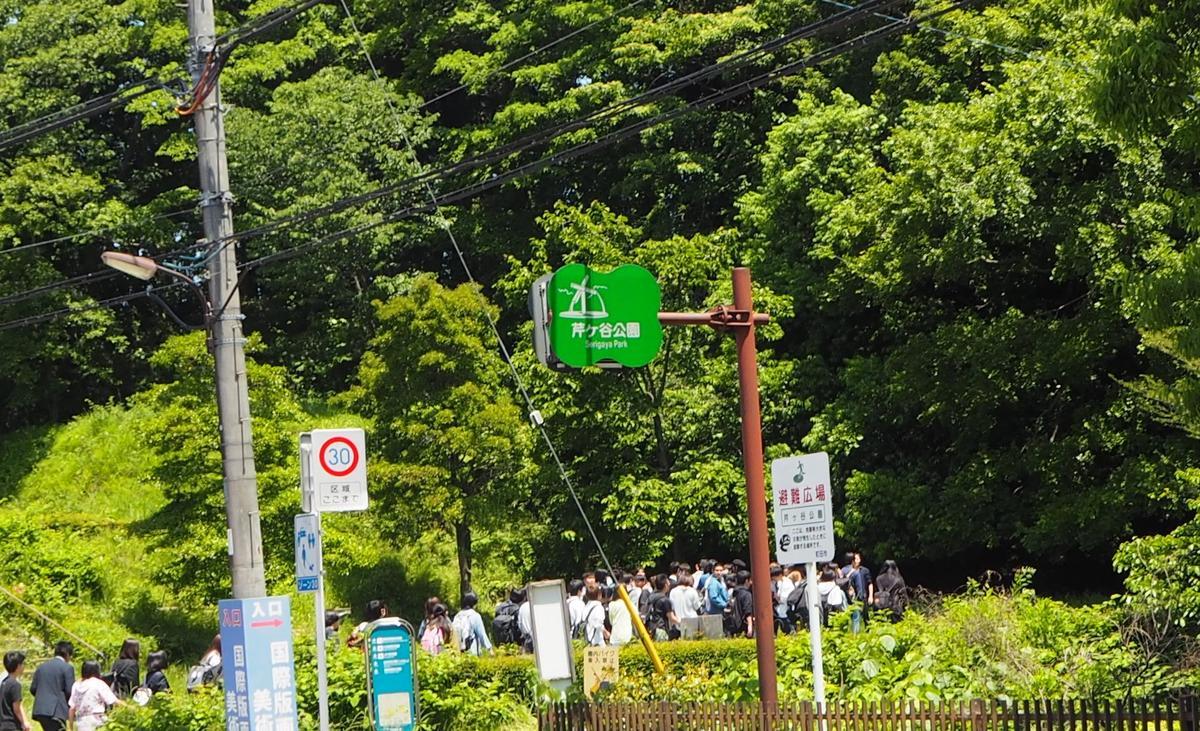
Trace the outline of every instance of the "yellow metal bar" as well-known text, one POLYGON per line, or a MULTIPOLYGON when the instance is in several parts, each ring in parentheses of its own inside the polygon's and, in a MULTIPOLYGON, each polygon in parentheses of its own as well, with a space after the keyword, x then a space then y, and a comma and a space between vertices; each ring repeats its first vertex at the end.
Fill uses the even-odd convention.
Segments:
POLYGON ((617 584, 617 593, 630 613, 633 624, 649 657, 657 673, 661 675, 665 674, 665 668, 659 656, 654 642, 643 623, 623 584, 617 584))

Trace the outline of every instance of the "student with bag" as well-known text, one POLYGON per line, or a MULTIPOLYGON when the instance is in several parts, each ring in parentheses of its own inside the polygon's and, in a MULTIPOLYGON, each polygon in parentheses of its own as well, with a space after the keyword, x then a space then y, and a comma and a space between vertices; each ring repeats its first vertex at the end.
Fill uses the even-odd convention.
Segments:
POLYGON ((213 637, 209 647, 201 658, 198 664, 191 667, 188 674, 186 687, 189 692, 193 692, 202 686, 215 684, 221 676, 222 672, 221 636, 218 634, 213 637))
POLYGON ((420 636, 421 646, 429 653, 435 655, 440 654, 450 640, 453 632, 452 626, 447 617, 448 611, 445 605, 439 603, 433 606, 431 615, 425 623, 420 636))
POLYGON ((5 654, 3 664, 7 675, 0 683, 0 731, 33 731, 23 706, 23 698, 20 678, 24 674, 25 664, 25 655, 18 651, 11 651, 5 654))
POLYGON ((479 600, 475 593, 466 593, 462 599, 463 607, 455 616, 453 622, 453 630, 458 642, 458 650, 477 656, 492 652, 492 645, 486 633, 481 615, 475 610, 479 600))
POLYGON ((118 698, 128 698, 140 684, 139 666, 140 644, 138 640, 130 638, 124 641, 118 657, 111 668, 112 689, 118 698))

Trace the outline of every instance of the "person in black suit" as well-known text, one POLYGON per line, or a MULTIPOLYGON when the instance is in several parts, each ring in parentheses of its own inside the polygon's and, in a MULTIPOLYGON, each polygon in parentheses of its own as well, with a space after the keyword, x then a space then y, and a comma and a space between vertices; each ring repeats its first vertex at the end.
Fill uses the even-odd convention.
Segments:
POLYGON ((75 672, 71 663, 74 649, 71 643, 63 641, 56 644, 54 657, 37 668, 33 676, 30 688, 34 701, 32 716, 41 726, 44 731, 65 731, 69 714, 69 700, 75 679, 75 672))

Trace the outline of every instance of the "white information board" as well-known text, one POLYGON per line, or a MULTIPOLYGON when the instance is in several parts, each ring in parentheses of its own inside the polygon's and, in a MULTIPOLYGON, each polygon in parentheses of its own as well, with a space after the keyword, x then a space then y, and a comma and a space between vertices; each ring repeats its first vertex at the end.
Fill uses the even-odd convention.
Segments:
POLYGON ((783 565, 830 562, 835 555, 829 459, 825 452, 795 457, 773 460, 771 468, 776 540, 776 560, 783 565))
POLYGON ((312 498, 311 510, 315 512, 350 512, 367 510, 368 504, 365 434, 362 429, 314 430, 311 434, 311 455, 309 459, 309 475, 311 480, 312 498))
POLYGON ((575 679, 575 668, 569 621, 565 603, 567 597, 563 580, 531 582, 527 588, 527 595, 530 606, 535 662, 542 680, 552 683, 558 681, 569 683, 575 679))

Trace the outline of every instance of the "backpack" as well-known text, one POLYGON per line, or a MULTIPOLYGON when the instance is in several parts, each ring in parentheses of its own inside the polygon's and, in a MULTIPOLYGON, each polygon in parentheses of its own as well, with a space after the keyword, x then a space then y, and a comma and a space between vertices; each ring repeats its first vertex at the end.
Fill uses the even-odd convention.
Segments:
POLYGON ((746 628, 746 619, 743 615, 739 600, 739 591, 745 591, 741 589, 735 589, 731 595, 728 603, 724 610, 723 617, 724 626, 726 634, 732 636, 740 636, 745 634, 746 628))
POLYGON ((469 615, 468 616, 465 609, 456 614, 453 623, 453 629, 458 641, 458 649, 463 652, 469 652, 474 644, 475 637, 469 615))
POLYGON ((521 634, 517 620, 520 605, 509 603, 498 607, 492 623, 493 635, 497 644, 521 644, 521 634))
POLYGON ((441 628, 436 622, 427 622, 426 627, 421 637, 421 646, 428 652, 435 655, 440 653, 444 643, 444 636, 441 628))
POLYGON ((587 609, 582 620, 572 628, 572 639, 581 639, 591 645, 591 641, 587 634, 588 630, 588 621, 593 612, 599 607, 603 613, 603 606, 596 604, 587 609))
POLYGON ((212 666, 206 665, 194 665, 189 669, 186 684, 186 688, 188 692, 194 692, 202 686, 213 684, 220 674, 221 665, 212 666))
POLYGON ((796 622, 803 620, 807 620, 808 615, 807 600, 807 583, 805 582, 798 585, 786 598, 787 610, 787 614, 789 621, 796 622))

